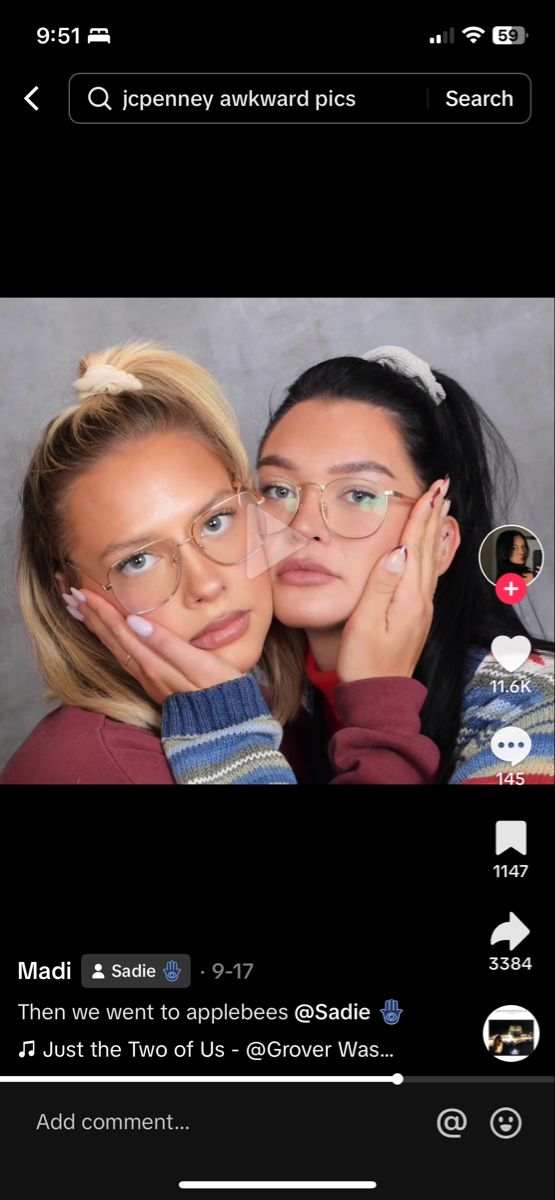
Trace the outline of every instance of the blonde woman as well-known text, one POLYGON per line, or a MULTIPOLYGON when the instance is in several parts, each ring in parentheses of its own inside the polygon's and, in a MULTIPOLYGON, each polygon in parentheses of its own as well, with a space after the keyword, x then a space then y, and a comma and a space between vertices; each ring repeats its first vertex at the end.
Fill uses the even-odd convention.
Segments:
POLYGON ((72 783, 295 783, 295 778, 278 749, 282 729, 272 717, 250 670, 259 658, 272 615, 271 586, 264 559, 256 572, 249 568, 262 547, 248 540, 249 515, 257 501, 249 487, 247 460, 232 412, 211 376, 198 365, 151 343, 110 349, 82 360, 77 402, 49 423, 30 462, 22 492, 23 513, 18 581, 21 608, 34 645, 39 670, 49 686, 47 697, 63 704, 41 721, 3 770, 2 783, 72 783), (122 616, 118 638, 105 645, 87 629, 76 603, 85 597, 76 585, 86 582, 91 594, 109 596, 108 608, 122 616), (164 654, 165 637, 174 634, 179 651, 150 685, 148 651, 139 665, 132 655, 152 612, 157 616, 157 652, 164 654))
MULTIPOLYGON (((285 635, 267 654, 262 649, 272 618, 271 575, 265 567, 268 539, 252 544, 252 517, 261 512, 233 414, 212 377, 196 364, 150 342, 109 349, 82 359, 77 402, 49 423, 33 456, 22 490, 23 514, 18 582, 21 608, 34 645, 38 667, 49 688, 46 698, 62 701, 35 728, 4 769, 1 783, 234 783, 296 783, 295 777, 280 752, 281 720, 290 705, 289 678, 295 659, 285 635), (266 667, 273 689, 264 695, 251 672, 259 659, 266 667)), ((335 783, 389 782, 392 769, 398 782, 428 783, 437 769, 438 753, 432 741, 420 733, 417 706, 409 696, 404 720, 395 731, 386 712, 399 714, 399 694, 384 689, 381 710, 357 710, 358 681, 344 683, 351 697, 354 726, 337 733, 330 754, 335 783)), ((376 563, 359 606, 360 620, 372 614, 359 657, 358 668, 382 641, 387 602, 398 582, 395 563, 376 563)), ((435 556, 442 520, 426 495, 413 507, 406 538, 426 564, 435 556)), ((416 657, 428 633, 432 605, 417 603, 416 588, 404 638, 405 653, 416 657)))

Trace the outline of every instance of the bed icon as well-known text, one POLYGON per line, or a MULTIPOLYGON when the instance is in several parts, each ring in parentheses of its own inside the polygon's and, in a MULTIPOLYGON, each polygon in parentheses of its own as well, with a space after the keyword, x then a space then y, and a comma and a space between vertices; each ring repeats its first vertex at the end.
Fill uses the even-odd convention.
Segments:
POLYGON ((111 38, 107 28, 90 28, 87 40, 88 43, 111 43, 111 38))

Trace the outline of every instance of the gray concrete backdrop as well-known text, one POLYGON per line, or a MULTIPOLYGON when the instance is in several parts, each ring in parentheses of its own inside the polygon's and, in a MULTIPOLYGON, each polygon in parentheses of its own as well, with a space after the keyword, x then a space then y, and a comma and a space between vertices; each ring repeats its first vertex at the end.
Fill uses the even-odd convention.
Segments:
POLYGON ((539 534, 546 556, 545 568, 522 607, 523 618, 532 629, 538 629, 538 616, 547 636, 553 637, 553 303, 550 299, 442 298, 216 298, 21 298, 0 300, 1 388, 0 392, 2 533, 0 567, 2 684, 1 693, 0 766, 50 708, 41 699, 45 687, 35 668, 24 627, 18 612, 13 581, 18 521, 18 493, 30 454, 43 424, 73 400, 72 381, 77 377, 79 357, 85 352, 140 336, 157 340, 194 359, 214 373, 238 413, 245 442, 252 456, 267 419, 270 401, 275 408, 287 384, 304 368, 330 356, 361 353, 380 344, 404 345, 457 379, 483 407, 500 429, 516 457, 520 470, 521 492, 510 518, 539 534))

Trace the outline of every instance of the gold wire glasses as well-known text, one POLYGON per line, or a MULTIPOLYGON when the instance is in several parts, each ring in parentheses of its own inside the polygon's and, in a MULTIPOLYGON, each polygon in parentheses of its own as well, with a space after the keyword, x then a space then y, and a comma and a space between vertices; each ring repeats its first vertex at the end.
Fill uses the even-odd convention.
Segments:
POLYGON ((180 584, 182 566, 178 548, 190 542, 211 561, 224 565, 235 565, 247 560, 259 549, 260 541, 252 532, 256 527, 249 519, 249 513, 263 504, 261 499, 247 488, 232 493, 223 500, 205 510, 191 522, 189 535, 177 543, 169 539, 159 539, 133 550, 110 566, 104 583, 74 563, 64 559, 65 564, 95 580, 104 591, 111 591, 122 607, 132 614, 139 615, 153 611, 171 599, 180 584))
POLYGON ((285 525, 292 523, 300 507, 302 490, 307 487, 317 487, 320 491, 320 508, 323 519, 330 532, 349 538, 366 538, 377 532, 386 517, 389 499, 394 497, 414 503, 418 500, 392 489, 385 489, 378 483, 357 477, 347 477, 335 479, 324 485, 310 481, 297 484, 287 479, 266 477, 258 480, 258 490, 264 502, 264 508, 285 525))

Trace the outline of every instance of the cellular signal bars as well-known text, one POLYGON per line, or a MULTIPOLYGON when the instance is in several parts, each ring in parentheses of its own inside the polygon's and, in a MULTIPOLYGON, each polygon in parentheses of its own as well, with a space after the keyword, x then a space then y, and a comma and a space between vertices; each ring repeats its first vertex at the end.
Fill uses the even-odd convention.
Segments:
POLYGON ((429 40, 430 44, 454 43, 455 39, 455 30, 452 26, 449 30, 446 30, 439 34, 430 37, 429 40))

